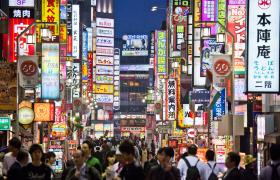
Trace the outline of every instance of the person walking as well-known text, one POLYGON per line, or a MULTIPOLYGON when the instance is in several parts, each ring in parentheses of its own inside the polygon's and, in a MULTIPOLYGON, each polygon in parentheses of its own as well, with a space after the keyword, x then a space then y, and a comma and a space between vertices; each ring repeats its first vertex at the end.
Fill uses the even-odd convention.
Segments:
POLYGON ((7 179, 10 180, 17 180, 22 177, 23 177, 23 175, 22 168, 28 164, 28 152, 27 152, 24 150, 20 150, 17 155, 16 160, 13 165, 12 165, 8 171, 7 175, 7 179))
POLYGON ((119 176, 121 180, 143 180, 144 178, 144 171, 140 164, 138 163, 140 162, 136 160, 135 153, 135 149, 133 143, 132 144, 129 140, 125 140, 120 144, 119 149, 122 154, 125 164, 119 176))
POLYGON ((52 167, 56 160, 56 156, 54 152, 50 152, 46 153, 46 164, 51 170, 51 178, 53 179, 55 176, 55 172, 53 168, 54 167, 52 167))
POLYGON ((227 155, 226 162, 225 164, 227 168, 227 170, 224 175, 223 178, 223 180, 243 180, 243 177, 241 172, 238 167, 239 167, 240 159, 240 155, 234 152, 229 152, 227 155))
POLYGON ((174 152, 173 148, 169 147, 164 147, 163 150, 162 155, 163 153, 163 159, 159 165, 152 167, 152 168, 148 175, 146 179, 149 180, 180 180, 180 174, 179 170, 176 167, 172 166, 172 160, 174 157, 174 152))
POLYGON ((197 153, 197 147, 196 145, 192 145, 188 147, 188 156, 179 160, 177 168, 178 168, 180 172, 181 180, 196 180, 200 179, 204 180, 206 172, 205 171, 205 164, 201 161, 199 159, 196 155, 197 153))
POLYGON ((82 144, 81 149, 87 158, 86 163, 89 167, 94 167, 98 170, 101 175, 102 172, 102 167, 101 163, 96 157, 92 156, 92 152, 93 148, 92 144, 89 140, 85 140, 82 144))
POLYGON ((32 144, 29 151, 30 155, 31 153, 32 163, 30 163, 22 169, 23 173, 22 179, 25 180, 51 180, 51 170, 46 164, 41 161, 43 155, 43 151, 42 147, 38 144, 32 144))
POLYGON ((246 155, 244 159, 244 161, 245 169, 243 173, 244 179, 249 180, 254 180, 258 179, 254 168, 254 163, 256 162, 256 158, 255 158, 251 155, 246 155))
POLYGON ((65 179, 68 180, 101 180, 100 174, 97 169, 92 166, 90 166, 86 164, 86 159, 89 157, 81 150, 77 150, 73 155, 75 166, 71 169, 69 171, 65 179))
POLYGON ((207 150, 206 152, 206 156, 205 156, 207 160, 207 163, 205 169, 206 169, 205 172, 205 176, 206 180, 218 180, 219 174, 223 174, 224 172, 224 171, 220 166, 219 167, 215 161, 215 152, 211 150, 207 150))
POLYGON ((105 162, 103 166, 104 167, 104 171, 102 175, 102 178, 105 180, 113 180, 115 176, 115 172, 113 168, 113 166, 116 162, 116 160, 115 151, 111 151, 107 152, 105 159, 105 162))
POLYGON ((13 138, 9 140, 9 145, 8 147, 9 151, 6 155, 5 153, 3 165, 3 175, 7 175, 7 173, 10 168, 14 163, 16 160, 16 158, 21 148, 21 142, 17 137, 13 137, 13 138))
POLYGON ((260 180, 279 180, 280 178, 280 144, 272 144, 270 148, 270 153, 271 163, 263 168, 260 173, 260 180))
POLYGON ((141 162, 143 168, 145 163, 148 159, 148 152, 147 145, 145 144, 142 145, 141 156, 141 162))
POLYGON ((119 150, 119 146, 117 146, 116 149, 116 160, 117 162, 113 165, 112 170, 114 171, 115 177, 114 176, 115 180, 118 176, 119 177, 121 170, 122 172, 123 167, 125 164, 124 159, 120 151, 119 150))

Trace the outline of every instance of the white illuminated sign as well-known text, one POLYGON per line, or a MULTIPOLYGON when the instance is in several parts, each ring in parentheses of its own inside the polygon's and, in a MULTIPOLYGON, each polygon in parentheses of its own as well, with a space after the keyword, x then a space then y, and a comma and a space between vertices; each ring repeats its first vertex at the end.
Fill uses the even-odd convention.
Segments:
POLYGON ((96 18, 96 22, 98 27, 102 27, 113 28, 114 26, 114 19, 102 18, 96 18))
POLYGON ((280 1, 278 0, 261 1, 259 0, 250 0, 248 9, 249 10, 248 31, 248 50, 247 83, 247 92, 253 92, 264 93, 279 92, 280 90, 279 79, 279 35, 280 21, 279 17, 280 1))
POLYGON ((73 58, 78 59, 79 59, 79 48, 80 50, 79 42, 79 38, 80 34, 79 30, 80 24, 80 12, 79 5, 72 5, 72 54, 73 58))
POLYGON ((114 37, 114 29, 110 28, 105 28, 97 27, 96 31, 96 35, 98 36, 107 37, 114 37))

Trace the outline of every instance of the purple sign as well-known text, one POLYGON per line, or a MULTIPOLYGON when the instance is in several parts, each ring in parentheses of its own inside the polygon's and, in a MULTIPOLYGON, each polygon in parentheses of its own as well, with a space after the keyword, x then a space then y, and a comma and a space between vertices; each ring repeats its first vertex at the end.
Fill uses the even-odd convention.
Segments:
MULTIPOLYGON (((201 18, 202 22, 208 21, 206 22, 213 21, 217 21, 217 4, 216 0, 202 0, 201 3, 201 18)), ((214 35, 216 34, 217 30, 217 26, 215 25, 213 26, 211 26, 211 34, 214 35)))

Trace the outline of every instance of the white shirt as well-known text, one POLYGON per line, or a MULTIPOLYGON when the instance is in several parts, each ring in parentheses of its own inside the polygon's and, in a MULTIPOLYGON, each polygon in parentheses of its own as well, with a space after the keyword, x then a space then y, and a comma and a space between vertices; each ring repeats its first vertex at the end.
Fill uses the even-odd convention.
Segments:
MULTIPOLYGON (((206 167, 204 162, 200 161, 197 163, 198 158, 194 156, 187 156, 186 158, 190 164, 191 166, 195 166, 196 162, 197 164, 197 166, 196 166, 200 174, 200 176, 202 180, 206 180, 205 176, 206 172, 206 167)), ((180 172, 181 180, 185 180, 187 176, 187 173, 188 167, 186 163, 183 159, 180 159, 178 163, 177 168, 178 168, 180 172)))
POLYGON ((7 175, 7 173, 9 169, 13 164, 16 160, 16 157, 12 155, 12 152, 8 152, 10 153, 5 154, 4 158, 3 169, 3 174, 6 175, 7 175))
MULTIPOLYGON (((212 172, 212 170, 216 162, 214 161, 208 161, 208 162, 207 164, 206 162, 205 171, 205 176, 207 180, 212 172), (209 163, 211 167, 211 169, 208 164, 209 163)), ((215 169, 214 167, 213 173, 217 175, 218 177, 219 173, 223 173, 225 172, 223 168, 218 165, 220 164, 216 164, 215 169)))

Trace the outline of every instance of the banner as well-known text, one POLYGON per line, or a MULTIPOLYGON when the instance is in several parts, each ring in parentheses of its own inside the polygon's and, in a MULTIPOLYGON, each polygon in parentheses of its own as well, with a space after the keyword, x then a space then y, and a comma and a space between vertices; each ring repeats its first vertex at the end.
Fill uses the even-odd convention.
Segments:
POLYGON ((96 56, 96 64, 99 65, 115 65, 113 64, 114 60, 114 57, 104 56, 96 56))
POLYGON ((10 8, 11 6, 22 7, 34 7, 34 0, 9 0, 9 4, 10 8))
POLYGON ((109 37, 114 37, 114 29, 110 28, 105 28, 97 27, 96 30, 96 36, 109 37))
POLYGON ((96 66, 96 74, 101 75, 114 75, 114 67, 112 66, 104 66, 98 65, 100 66, 96 66))
POLYGON ((80 96, 81 91, 80 88, 80 63, 73 63, 72 70, 72 80, 73 94, 73 98, 79 98, 80 96))
POLYGON ((113 103, 113 95, 101 94, 97 94, 95 95, 96 99, 96 102, 99 103, 113 103))
POLYGON ((93 93, 100 94, 113 94, 114 90, 114 86, 112 85, 106 85, 98 84, 94 84, 93 87, 93 93))
POLYGON ((19 83, 21 87, 26 88, 35 88, 36 84, 37 86, 38 76, 38 56, 19 56, 18 68, 19 72, 19 83))
POLYGON ((108 76, 100 75, 96 75, 96 83, 103 84, 113 84, 114 79, 113 76, 108 76))
POLYGON ((249 0, 249 11, 248 15, 249 19, 248 21, 249 25, 248 34, 248 48, 247 81, 247 91, 255 93, 276 93, 280 92, 279 73, 279 41, 280 15, 279 17, 280 1, 278 0, 267 0, 261 2, 257 0, 249 0))
POLYGON ((42 43, 42 77, 41 75, 42 81, 42 99, 59 99, 59 87, 60 73, 59 69, 60 64, 59 57, 59 43, 42 43))
POLYGON ((54 25, 47 25, 48 28, 52 31, 52 35, 59 36, 59 31, 60 13, 60 9, 59 4, 60 6, 60 0, 42 0, 42 22, 54 22, 58 24, 54 25))
POLYGON ((216 103, 214 104, 213 109, 213 115, 212 113, 213 119, 214 121, 218 121, 222 119, 222 115, 225 115, 226 99, 226 90, 224 89, 220 92, 220 96, 216 103))

